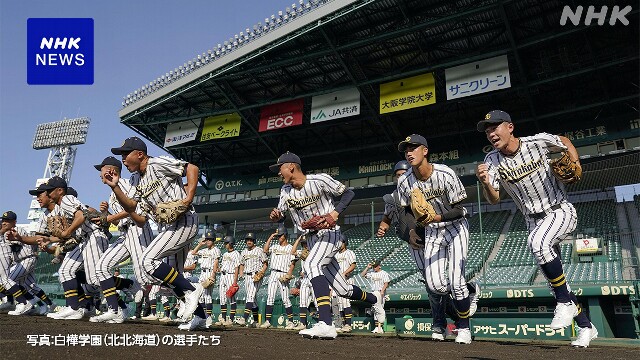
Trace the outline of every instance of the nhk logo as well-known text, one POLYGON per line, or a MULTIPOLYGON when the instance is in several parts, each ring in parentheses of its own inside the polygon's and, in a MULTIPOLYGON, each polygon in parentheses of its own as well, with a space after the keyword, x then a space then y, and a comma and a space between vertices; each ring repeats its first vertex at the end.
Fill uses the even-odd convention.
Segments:
POLYGON ((94 23, 92 18, 30 18, 27 22, 27 81, 29 85, 44 84, 93 84, 94 80, 94 23))
MULTIPOLYGON (((594 5, 586 7, 586 12, 584 18, 584 25, 588 26, 591 25, 592 20, 597 20, 597 24, 601 26, 605 24, 608 12, 608 6, 603 6, 597 11, 594 5)), ((569 5, 565 5, 562 12, 560 20, 560 25, 564 27, 569 19, 574 26, 580 25, 584 8, 583 6, 578 6, 573 9, 569 5)), ((626 26, 629 25, 629 20, 625 18, 633 8, 629 5, 621 9, 618 5, 612 7, 609 16, 609 25, 614 26, 618 21, 626 26)))

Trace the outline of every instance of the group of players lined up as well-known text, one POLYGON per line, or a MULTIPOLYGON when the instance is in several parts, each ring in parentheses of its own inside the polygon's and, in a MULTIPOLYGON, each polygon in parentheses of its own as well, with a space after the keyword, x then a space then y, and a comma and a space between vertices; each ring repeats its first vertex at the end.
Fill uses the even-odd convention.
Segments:
MULTIPOLYGON (((124 313, 118 303, 117 290, 137 291, 137 284, 161 285, 172 290, 181 303, 178 317, 187 320, 180 329, 193 330, 205 328, 210 310, 207 293, 199 282, 192 283, 184 275, 184 265, 190 250, 189 245, 197 233, 197 216, 191 204, 196 190, 198 169, 195 165, 167 157, 149 157, 143 140, 133 137, 125 140, 121 147, 111 149, 113 155, 122 155, 122 162, 132 174, 129 181, 120 178, 121 163, 111 156, 96 166, 103 182, 113 190, 109 202, 101 204, 101 210, 112 209, 106 220, 117 224, 122 236, 111 246, 96 219, 86 219, 81 211, 87 207, 68 192, 64 180, 54 177, 31 192, 46 211, 41 223, 44 229, 47 217, 57 215, 65 216, 71 224, 61 238, 75 234, 83 240, 63 258, 59 272, 67 306, 62 311, 51 314, 51 318, 76 319, 83 317, 91 292, 101 292, 110 309, 90 321, 116 323, 124 321, 124 313), (147 219, 158 217, 154 210, 159 204, 180 200, 187 210, 173 222, 161 224, 158 235, 153 237, 147 219), (136 281, 113 276, 110 271, 127 257, 131 257, 136 281), (181 179, 186 176, 186 187, 181 179)), ((382 236, 394 225, 399 237, 408 242, 411 255, 424 278, 434 316, 434 339, 444 340, 445 312, 455 320, 458 331, 455 342, 468 344, 472 341, 469 319, 475 311, 480 291, 476 285, 467 283, 464 277, 469 235, 466 210, 461 204, 466 198, 465 189, 455 172, 445 165, 428 163, 428 143, 422 135, 413 134, 398 144, 398 149, 407 161, 396 164, 397 190, 385 197, 385 216, 378 229, 378 236, 382 236), (418 191, 436 214, 416 219, 416 208, 412 201, 418 191)), ((578 152, 567 138, 544 133, 520 138, 513 136, 514 125, 507 113, 497 110, 489 112, 476 128, 485 134, 494 149, 478 167, 476 173, 488 201, 493 204, 499 202, 501 187, 509 194, 525 217, 530 234, 528 244, 558 302, 550 327, 556 329, 567 327, 576 319, 579 337, 571 345, 586 347, 598 334, 567 285, 556 245, 562 236, 573 231, 576 225, 575 208, 568 202, 564 184, 554 177, 548 163, 549 153, 564 151, 579 165, 578 152)), ((282 222, 288 212, 297 231, 305 237, 308 254, 301 268, 315 297, 319 320, 313 327, 299 330, 304 337, 333 339, 338 335, 331 314, 331 295, 371 303, 376 323, 383 323, 385 318, 383 289, 366 292, 348 280, 338 261, 345 240, 335 222, 354 197, 354 192, 327 174, 306 175, 302 170, 300 157, 287 151, 269 168, 284 181, 278 204, 268 215, 273 222, 282 222), (322 214, 326 223, 314 228, 305 227, 305 221, 322 214)), ((265 270, 265 250, 272 253, 267 319, 279 286, 291 322, 291 308, 280 274, 289 274, 292 255, 297 251, 279 237, 277 245, 265 244, 262 254, 250 266, 246 259, 241 273, 242 256, 233 250, 234 238, 225 238, 225 252, 219 265, 221 308, 225 314, 227 300, 234 316, 235 300, 221 295, 242 275, 265 270), (278 263, 277 256, 288 257, 289 261, 278 263)), ((36 290, 29 281, 12 279, 10 267, 3 258, 1 278, 3 288, 19 302, 15 312, 24 314, 39 301, 28 293, 36 290)), ((9 241, 20 242, 28 247, 45 249, 62 239, 44 235, 28 236, 7 225, 3 216, 2 256, 10 252, 9 241)), ((255 281, 246 281, 247 301, 244 319, 255 313, 255 281)), ((216 251, 208 241, 206 248, 196 252, 214 259, 201 274, 214 274, 215 254, 204 254, 216 251)), ((247 253, 258 248, 251 238, 247 240, 247 253)), ((37 291, 38 298, 46 302, 44 294, 37 291)))

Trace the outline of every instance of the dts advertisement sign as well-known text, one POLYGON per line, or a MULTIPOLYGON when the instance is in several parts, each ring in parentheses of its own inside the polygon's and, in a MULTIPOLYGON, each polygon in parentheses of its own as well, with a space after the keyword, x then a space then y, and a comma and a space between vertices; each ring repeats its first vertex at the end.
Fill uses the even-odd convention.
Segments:
POLYGON ((266 106, 261 109, 259 127, 259 132, 261 132, 294 126, 302 124, 302 119, 304 99, 298 99, 282 103, 266 106))

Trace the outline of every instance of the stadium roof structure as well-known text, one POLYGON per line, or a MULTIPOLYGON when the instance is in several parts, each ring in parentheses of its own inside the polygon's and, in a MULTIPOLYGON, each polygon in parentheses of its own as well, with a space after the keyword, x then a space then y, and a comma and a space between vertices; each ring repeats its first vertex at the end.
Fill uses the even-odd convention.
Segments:
POLYGON ((630 23, 611 25, 559 23, 566 1, 501 0, 348 0, 313 1, 311 6, 300 5, 299 12, 269 29, 261 24, 240 37, 240 41, 225 43, 222 56, 216 49, 202 60, 188 66, 170 81, 164 81, 133 101, 127 101, 119 112, 121 122, 162 148, 167 124, 233 112, 240 113, 242 123, 239 137, 202 142, 190 142, 166 149, 173 155, 198 165, 202 172, 201 184, 220 171, 248 174, 271 163, 286 150, 298 153, 305 161, 320 165, 352 158, 373 159, 391 154, 401 159, 395 145, 410 133, 420 133, 428 137, 430 146, 436 149, 454 143, 462 149, 476 152, 486 145, 486 139, 476 131, 475 125, 490 109, 499 108, 512 113, 517 129, 523 133, 552 132, 569 123, 580 124, 598 119, 619 118, 638 119, 639 29, 637 2, 616 1, 615 6, 635 6, 626 16, 630 23), (446 101, 445 69, 506 54, 510 69, 511 87, 507 89, 446 101), (436 104, 382 115, 379 110, 380 84, 432 71, 436 82, 436 104), (361 95, 361 115, 309 125, 310 97, 356 86, 361 95), (258 131, 261 106, 305 98, 303 125, 265 132, 258 131))

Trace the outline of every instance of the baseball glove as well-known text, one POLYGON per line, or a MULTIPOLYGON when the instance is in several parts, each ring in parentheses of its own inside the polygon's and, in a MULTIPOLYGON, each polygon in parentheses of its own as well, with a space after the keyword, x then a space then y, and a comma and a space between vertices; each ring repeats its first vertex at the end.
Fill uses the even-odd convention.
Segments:
POLYGON ((305 260, 306 260, 309 254, 309 250, 307 248, 303 248, 299 256, 300 259, 305 260))
POLYGON ((572 161, 570 157, 568 152, 564 152, 560 158, 551 161, 550 166, 555 177, 560 181, 565 184, 572 184, 577 182, 581 179, 582 175, 582 169, 579 161, 572 161))
POLYGON ((429 203, 425 197, 423 192, 418 188, 414 188, 411 193, 411 209, 413 213, 416 220, 416 223, 424 227, 429 223, 433 222, 436 214, 433 206, 429 203))
POLYGON ((62 216, 57 215, 53 216, 47 217, 47 229, 49 234, 62 240, 65 239, 62 234, 69 226, 68 222, 66 218, 62 216))
POLYGON ((252 278, 253 282, 258 282, 264 277, 265 273, 262 271, 258 271, 260 272, 255 273, 252 278))
POLYGON ((324 215, 316 215, 301 224, 302 229, 314 230, 315 231, 325 229, 330 229, 335 228, 336 222, 330 214, 326 214, 324 215))
POLYGON ((280 281, 284 283, 289 282, 292 278, 293 280, 293 276, 289 274, 285 274, 279 278, 280 281))
POLYGON ((231 286, 226 292, 226 296, 229 298, 231 298, 236 294, 239 289, 239 285, 236 283, 235 283, 231 285, 231 286))
POLYGON ((215 278, 207 278, 201 282, 201 284, 203 287, 203 288, 207 289, 211 287, 215 284, 215 278))
POLYGON ((168 224, 174 222, 187 211, 189 207, 184 204, 182 200, 177 200, 175 201, 160 203, 157 205, 154 211, 156 222, 164 224, 168 224))
POLYGON ((294 288, 290 289, 290 294, 293 296, 299 296, 300 294, 300 289, 298 288, 294 288))
POLYGON ((101 228, 105 228, 107 229, 109 228, 109 224, 107 220, 107 218, 108 212, 99 212, 98 210, 90 208, 87 208, 82 210, 85 221, 87 221, 94 222, 91 220, 95 218, 99 219, 99 223, 98 224, 101 228))

